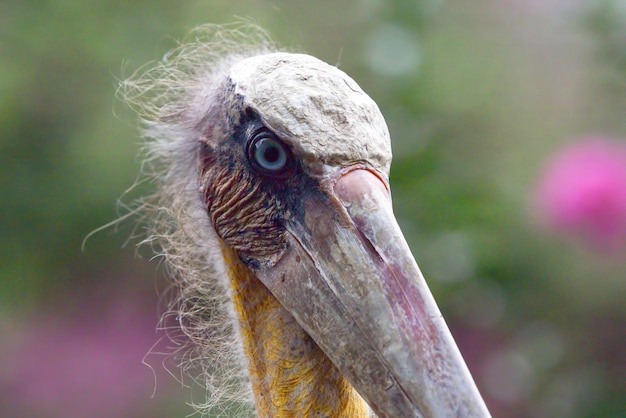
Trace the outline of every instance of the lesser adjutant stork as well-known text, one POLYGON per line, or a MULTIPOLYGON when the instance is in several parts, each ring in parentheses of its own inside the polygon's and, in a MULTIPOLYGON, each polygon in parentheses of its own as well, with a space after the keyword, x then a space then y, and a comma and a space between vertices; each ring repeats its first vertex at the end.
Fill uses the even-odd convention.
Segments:
POLYGON ((175 307, 181 325, 193 342, 201 347, 198 357, 213 358, 206 370, 211 397, 220 391, 217 385, 237 383, 233 370, 224 371, 233 355, 240 362, 259 417, 367 417, 374 413, 381 417, 485 417, 490 416, 392 213, 388 175, 392 156, 388 128, 375 102, 346 73, 309 55, 278 52, 260 29, 202 27, 153 68, 122 83, 124 97, 138 110, 144 125, 148 169, 158 183, 158 200, 144 206, 154 208, 154 233, 150 238, 164 255, 181 294, 175 307))

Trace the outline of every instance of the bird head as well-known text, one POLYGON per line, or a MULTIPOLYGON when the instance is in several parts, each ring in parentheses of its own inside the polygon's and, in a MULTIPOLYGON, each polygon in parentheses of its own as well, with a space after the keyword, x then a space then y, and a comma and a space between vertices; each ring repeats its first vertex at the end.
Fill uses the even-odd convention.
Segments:
MULTIPOLYGON (((186 236, 194 237, 192 244, 186 243, 197 265, 221 255, 223 264, 231 262, 231 253, 243 267, 245 274, 262 283, 380 417, 483 417, 490 416, 394 217, 389 182, 391 150, 388 128, 376 103, 345 72, 308 55, 276 52, 264 47, 259 53, 214 55, 210 48, 197 43, 194 51, 182 48, 176 62, 165 62, 154 75, 126 83, 127 97, 135 104, 151 93, 152 99, 140 109, 147 129, 149 160, 155 162, 166 200, 161 205, 176 208, 166 210, 186 236), (217 246, 205 241, 218 240, 217 246)), ((176 232, 164 249, 178 274, 196 276, 190 288, 203 288, 204 270, 182 264, 176 232)))
POLYGON ((219 101, 212 104, 217 120, 205 121, 200 140, 200 190, 215 232, 285 307, 377 413, 386 416, 478 416, 484 405, 393 215, 388 178, 391 159, 389 132, 376 103, 346 73, 313 57, 301 54, 271 53, 244 59, 232 66, 221 82, 219 101))

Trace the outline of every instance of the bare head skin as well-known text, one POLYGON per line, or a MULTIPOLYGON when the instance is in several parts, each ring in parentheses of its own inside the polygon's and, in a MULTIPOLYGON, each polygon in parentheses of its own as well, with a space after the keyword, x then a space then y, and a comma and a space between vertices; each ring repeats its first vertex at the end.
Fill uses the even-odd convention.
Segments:
POLYGON ((127 100, 138 110, 145 127, 147 166, 159 185, 154 211, 154 235, 150 239, 165 256, 180 293, 172 307, 183 329, 197 347, 194 357, 203 362, 210 406, 251 394, 256 414, 265 417, 309 416, 332 417, 366 417, 373 413, 383 417, 487 417, 488 412, 394 218, 388 182, 391 152, 388 130, 378 107, 347 74, 309 55, 277 52, 262 31, 210 27, 198 29, 194 42, 184 43, 159 66, 122 84, 127 100))

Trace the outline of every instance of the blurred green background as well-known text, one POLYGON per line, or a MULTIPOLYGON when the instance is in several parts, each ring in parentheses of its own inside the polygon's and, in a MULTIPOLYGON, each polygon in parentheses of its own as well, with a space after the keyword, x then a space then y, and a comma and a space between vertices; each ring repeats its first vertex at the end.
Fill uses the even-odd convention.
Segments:
POLYGON ((591 134, 623 140, 626 136, 626 2, 618 0, 481 0, 469 2, 437 0, 255 1, 26 1, 6 0, 0 3, 0 235, 0 417, 182 417, 194 411, 185 402, 202 400, 201 389, 181 387, 176 369, 162 364, 170 347, 155 330, 159 316, 157 288, 163 279, 148 252, 137 258, 131 221, 92 235, 81 252, 84 237, 126 211, 117 201, 139 173, 136 117, 115 97, 118 82, 146 62, 159 59, 199 23, 231 23, 238 16, 250 18, 266 28, 281 45, 299 48, 345 70, 377 101, 390 127, 394 152, 391 182, 397 216, 417 259, 495 417, 625 417, 624 387, 625 377, 626 250, 622 247, 607 252, 589 245, 580 236, 550 232, 532 213, 532 195, 546 163, 559 148, 591 134))

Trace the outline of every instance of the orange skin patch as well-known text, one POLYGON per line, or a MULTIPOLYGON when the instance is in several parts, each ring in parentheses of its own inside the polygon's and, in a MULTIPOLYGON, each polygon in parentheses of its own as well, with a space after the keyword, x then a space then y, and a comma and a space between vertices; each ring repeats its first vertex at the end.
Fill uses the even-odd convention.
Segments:
POLYGON ((369 407, 292 316, 238 258, 231 249, 223 245, 223 253, 233 295, 234 306, 239 318, 239 326, 243 341, 244 350, 249 362, 248 367, 258 416, 262 418, 267 417, 283 418, 290 417, 348 417, 352 418, 369 417, 369 407))

